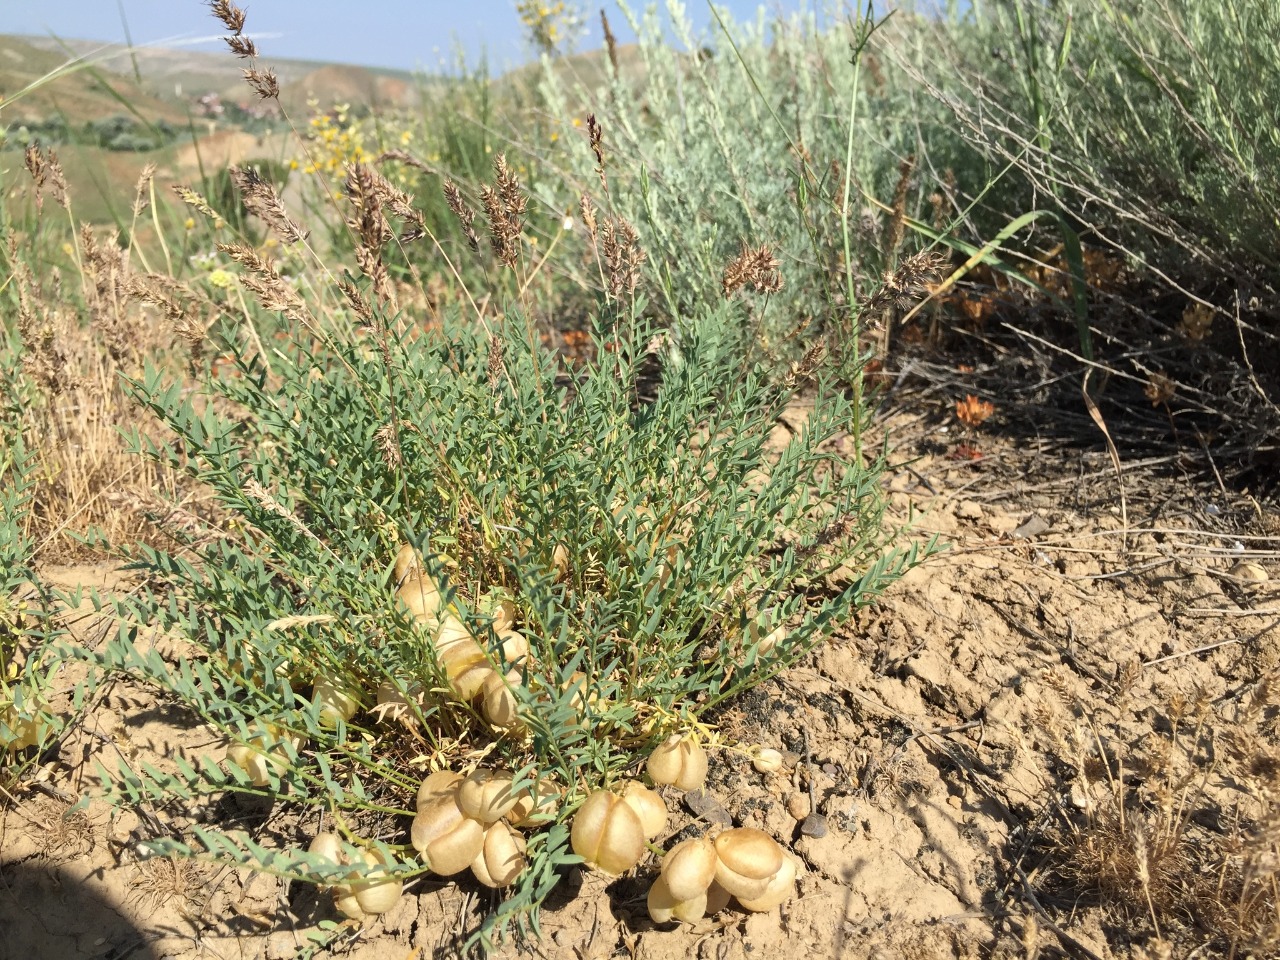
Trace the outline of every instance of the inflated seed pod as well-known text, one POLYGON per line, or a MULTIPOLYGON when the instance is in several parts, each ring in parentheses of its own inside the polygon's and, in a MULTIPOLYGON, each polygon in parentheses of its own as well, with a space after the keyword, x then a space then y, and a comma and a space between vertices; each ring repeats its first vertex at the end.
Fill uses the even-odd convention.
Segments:
POLYGON ((10 730, 8 737, 0 733, 0 751, 7 750, 18 751, 30 746, 38 745, 49 725, 43 717, 22 718, 14 707, 10 706, 0 715, 0 719, 10 730))
POLYGON ((528 655, 530 651, 530 645, 524 635, 514 629, 497 630, 497 635, 501 643, 502 656, 505 663, 515 665, 521 663, 528 655))
POLYGON ((409 724, 417 724, 411 700, 421 695, 421 687, 415 683, 407 692, 402 692, 392 681, 384 681, 378 687, 376 696, 377 702, 375 712, 380 720, 398 722, 409 724))
POLYGON ((557 575, 556 578, 557 582, 561 581, 567 577, 569 565, 569 555, 567 547, 563 544, 556 544, 552 553, 552 563, 557 575))
MULTIPOLYGON (((341 841, 334 833, 322 832, 315 837, 308 848, 308 852, 323 857, 336 865, 344 865, 347 861, 343 853, 341 841)), ((318 889, 324 892, 333 888, 328 884, 318 884, 318 889)))
POLYGON ((513 690, 520 685, 522 677, 519 670, 511 670, 506 675, 505 679, 495 671, 490 671, 481 688, 481 712, 488 722, 499 729, 510 729, 521 724, 518 712, 519 703, 513 690))
POLYGON ((713 916, 721 911, 728 905, 731 895, 718 883, 713 881, 706 892, 706 916, 713 916))
MULTIPOLYGON (((452 686, 465 673, 477 667, 492 669, 484 650, 464 623, 452 614, 445 614, 434 639, 436 654, 452 686)), ((473 676, 467 680, 467 687, 474 685, 473 694, 461 698, 469 701, 478 691, 484 677, 473 676)))
POLYGON ((453 771, 441 770, 428 775, 422 782, 417 794, 416 805, 418 810, 434 801, 447 797, 456 801, 457 791, 463 779, 461 774, 453 771))
POLYGON ((478 768, 466 777, 459 785, 457 795, 457 805, 464 814, 487 826, 504 817, 516 804, 520 795, 514 788, 512 774, 508 771, 502 771, 485 768, 478 768))
POLYGON ((663 858, 660 871, 672 896, 679 901, 689 901, 700 895, 704 895, 716 876, 718 860, 715 845, 705 837, 685 839, 672 847, 663 858))
POLYGON ((334 887, 332 891, 335 909, 342 915, 353 920, 362 921, 366 916, 350 886, 344 884, 334 887))
POLYGON ((633 807, 640 819, 646 840, 652 840, 664 831, 667 824, 668 812, 660 795, 637 781, 628 781, 622 793, 622 799, 633 807))
POLYGON ((418 571, 410 573, 398 586, 396 595, 410 615, 417 621, 428 624, 434 623, 438 617, 442 602, 438 586, 427 573, 418 571))
POLYGON ((783 866, 784 857, 782 849, 772 837, 762 831, 752 828, 734 828, 722 832, 714 841, 717 860, 715 879, 724 889, 737 898, 753 900, 763 896, 773 878, 783 866))
POLYGON ((507 814, 505 819, 515 827, 532 827, 545 824, 554 820, 559 806, 561 791, 550 779, 541 779, 520 793, 515 804, 507 814))
POLYGON ((265 746, 266 740, 262 737, 254 737, 246 744, 233 744, 227 748, 226 759, 244 771, 254 786, 264 787, 270 784, 270 770, 274 769, 278 775, 287 768, 288 761, 278 747, 269 749, 265 746))
POLYGON ((647 906, 650 917, 656 923, 665 923, 674 919, 689 923, 696 923, 706 915, 707 907, 707 895, 705 891, 688 900, 678 900, 672 893, 665 879, 660 875, 652 883, 647 898, 647 906))
POLYGON ((336 726, 339 720, 350 720, 359 710, 360 704, 356 696, 336 679, 331 676, 323 674, 317 677, 313 687, 313 701, 319 708, 319 719, 321 724, 327 726, 336 726))
POLYGON ((646 765, 647 772, 655 784, 670 784, 685 792, 700 789, 705 782, 708 764, 707 755, 695 739, 677 734, 670 737, 652 751, 646 765))
POLYGON ((636 811, 619 797, 607 790, 598 790, 590 795, 575 814, 571 830, 571 848, 588 864, 614 877, 639 864, 645 850, 643 828, 636 811))
POLYGON ((411 828, 411 840, 414 847, 426 860, 428 867, 435 873, 442 876, 451 876, 468 868, 482 849, 485 831, 479 822, 463 814, 453 796, 443 796, 419 807, 411 828))
POLYGON ((515 620, 516 610, 514 602, 506 592, 499 589, 493 589, 481 598, 479 605, 480 610, 492 618, 492 629, 499 635, 513 628, 515 620))
POLYGON ((494 888, 504 888, 514 883, 527 864, 525 839, 505 821, 498 821, 487 828, 481 853, 471 865, 472 872, 483 885, 494 888))
POLYGON ((350 887, 363 913, 367 915, 376 915, 390 910, 402 896, 403 886, 401 879, 389 875, 389 863, 375 850, 366 850, 361 853, 364 863, 369 869, 366 876, 352 880, 350 887))
POLYGON ((393 565, 393 583, 397 586, 401 584, 411 575, 423 572, 422 557, 410 543, 403 543, 399 548, 393 565))
MULTIPOLYGON (((753 622, 748 625, 747 634, 749 642, 757 644, 756 651, 759 658, 767 657, 786 636, 786 624, 781 624, 765 635, 759 622, 753 622)), ((766 620, 770 620, 777 614, 772 612, 766 620)))
POLYGON ((794 895, 798 869, 796 860, 790 856, 785 856, 781 867, 770 880, 764 892, 758 897, 738 898, 740 904, 744 909, 754 912, 766 912, 779 905, 794 895))
POLYGON ((782 769, 783 763, 783 756, 780 751, 770 748, 758 748, 755 753, 752 760, 753 766, 760 773, 775 773, 782 769))
POLYGON ((470 703, 480 697, 488 681, 500 675, 486 662, 469 668, 450 680, 450 686, 456 698, 461 702, 470 703))

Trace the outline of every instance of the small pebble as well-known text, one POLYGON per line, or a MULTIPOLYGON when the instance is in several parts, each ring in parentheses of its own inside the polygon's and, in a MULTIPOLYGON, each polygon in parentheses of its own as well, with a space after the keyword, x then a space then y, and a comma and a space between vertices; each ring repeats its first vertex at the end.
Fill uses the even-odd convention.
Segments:
POLYGON ((804 820, 811 812, 811 805, 809 797, 803 793, 797 792, 790 795, 787 801, 787 808, 789 813, 795 820, 800 821, 804 820))

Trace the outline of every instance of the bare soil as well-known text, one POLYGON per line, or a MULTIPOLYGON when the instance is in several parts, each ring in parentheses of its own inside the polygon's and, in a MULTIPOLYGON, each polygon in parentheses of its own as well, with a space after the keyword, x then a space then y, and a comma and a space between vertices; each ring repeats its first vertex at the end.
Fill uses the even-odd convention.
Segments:
MULTIPOLYGON (((652 862, 616 881, 575 873, 542 913, 542 939, 509 941, 505 954, 551 957, 732 958, 1133 957, 1161 955, 1146 896, 1108 888, 1096 860, 1108 861, 1107 805, 1150 797, 1169 770, 1190 772, 1179 801, 1190 811, 1183 833, 1207 865, 1261 816, 1227 762, 1202 758, 1230 752, 1229 738, 1254 744, 1254 765, 1275 742, 1276 708, 1265 685, 1280 667, 1280 515, 1243 493, 1217 486, 1205 460, 1180 454, 1128 464, 1122 479, 1096 437, 1082 445, 990 424, 980 437, 957 437, 955 421, 940 404, 930 412, 892 415, 896 448, 886 480, 896 516, 948 543, 795 670, 748 695, 717 719, 725 736, 786 751, 784 773, 766 777, 731 752, 712 757, 709 813, 766 830, 798 853, 807 868, 795 899, 766 915, 729 910, 694 926, 656 929, 644 909, 652 862), (1250 556, 1272 577, 1258 584, 1227 573, 1250 556), (1209 737, 1179 735, 1197 710, 1209 737), (822 816, 825 837, 800 826, 811 811, 822 816), (956 456, 961 439, 981 457, 956 456)), ((214 748, 216 737, 141 689, 117 682, 104 693, 0 813, 0 958, 286 958, 304 949, 314 933, 333 940, 317 954, 400 960, 448 954, 489 906, 491 893, 471 882, 419 881, 390 913, 365 926, 321 932, 316 924, 338 918, 312 887, 218 866, 138 858, 136 842, 186 822, 164 810, 113 815, 101 800, 68 815, 77 798, 95 791, 95 764, 155 762, 214 748)), ((1226 955, 1214 913, 1157 904, 1173 957, 1226 955)), ((228 800, 196 813, 209 819, 304 833, 271 812, 228 800)), ((125 577, 102 567, 43 571, 54 582, 127 590, 125 577)), ((101 637, 88 605, 68 614, 82 643, 96 644, 101 637)), ((696 822, 686 799, 670 794, 672 835, 696 822)), ((1158 838, 1161 812, 1156 804, 1127 812, 1151 825, 1144 837, 1158 838)), ((1165 889, 1156 876, 1146 892, 1176 901, 1185 877, 1165 889)))

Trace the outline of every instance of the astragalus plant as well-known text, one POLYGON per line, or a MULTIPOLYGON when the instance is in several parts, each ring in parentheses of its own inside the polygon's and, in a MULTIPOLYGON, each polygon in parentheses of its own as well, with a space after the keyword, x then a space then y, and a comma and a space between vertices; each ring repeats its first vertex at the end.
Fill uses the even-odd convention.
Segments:
MULTIPOLYGON (((691 754, 716 745, 715 710, 819 645, 918 557, 885 526, 879 463, 845 462, 834 442, 862 419, 843 387, 849 371, 829 369, 817 345, 786 374, 753 361, 738 299, 684 317, 678 350, 640 296, 642 253, 627 222, 583 199, 580 208, 605 281, 588 351, 573 363, 546 347, 528 282, 531 246, 523 236, 524 196, 513 171, 498 156, 496 184, 481 191, 494 259, 517 293, 459 297, 488 307, 434 321, 396 310, 382 257, 390 245, 423 239, 413 201, 366 166, 351 166, 346 185, 359 274, 317 266, 314 284, 289 285, 257 251, 233 243, 222 248, 242 271, 238 279, 293 328, 289 340, 265 356, 248 337, 233 346, 234 372, 205 377, 197 391, 152 369, 130 383, 133 395, 164 429, 138 433, 138 452, 185 471, 212 495, 206 527, 187 523, 173 552, 142 546, 128 553, 141 585, 113 605, 119 633, 94 656, 102 669, 152 685, 224 738, 222 746, 161 768, 121 763, 101 772, 109 799, 197 814, 189 827, 145 840, 140 852, 214 858, 330 887, 336 909, 356 919, 387 909, 411 877, 466 871, 506 894, 473 933, 485 945, 512 920, 536 922, 538 907, 574 863, 570 825, 588 797, 638 774, 657 745, 688 742, 691 754), (300 816, 230 830, 201 798, 226 794, 256 795, 300 816), (802 391, 808 413, 786 428, 781 415, 802 391)), ((255 207, 288 244, 307 244, 267 184, 256 184, 255 207)), ((759 262, 747 272, 762 291, 780 282, 759 262)), ((624 863, 604 838, 591 849, 603 865, 624 863)), ((451 196, 465 231, 480 249, 466 204, 451 196)))
MULTIPOLYGON (((172 440, 145 442, 151 455, 183 466, 212 490, 228 521, 199 533, 180 554, 141 548, 133 559, 147 586, 119 604, 120 632, 102 655, 103 666, 154 684, 226 737, 250 763, 224 762, 221 750, 168 772, 124 766, 104 773, 118 802, 180 802, 229 790, 327 810, 352 842, 377 845, 405 878, 427 870, 407 842, 418 783, 429 770, 497 766, 517 772, 517 784, 548 780, 565 793, 556 822, 529 838, 530 864, 499 914, 528 911, 544 898, 569 863, 567 819, 588 792, 636 769, 669 734, 695 729, 722 703, 773 675, 827 637, 914 561, 915 551, 888 549, 877 471, 845 463, 830 445, 851 420, 850 402, 815 369, 813 409, 804 425, 774 449, 769 443, 795 390, 744 366, 729 308, 691 320, 679 363, 664 363, 663 336, 640 318, 600 321, 595 360, 569 369, 537 341, 514 312, 482 329, 473 319, 424 330, 408 317, 391 319, 384 341, 374 332, 324 344, 302 337, 272 359, 273 377, 257 356, 241 356, 238 377, 211 379, 197 396, 153 372, 133 386, 137 396, 172 432, 172 440), (463 690, 443 657, 445 622, 463 625, 514 699, 514 719, 501 719, 463 690), (434 621, 416 617, 397 597, 396 559, 405 543, 420 550, 422 577, 440 596, 434 621), (177 665, 165 660, 150 642, 162 631, 191 645, 177 665), (493 627, 511 624, 527 640, 528 656, 511 658, 493 627), (650 385, 642 374, 654 361, 663 366, 650 385), (840 567, 853 578, 827 578, 840 567)), ((323 879, 314 860, 196 826, 190 836, 154 839, 152 853, 214 854, 297 878, 323 879)))

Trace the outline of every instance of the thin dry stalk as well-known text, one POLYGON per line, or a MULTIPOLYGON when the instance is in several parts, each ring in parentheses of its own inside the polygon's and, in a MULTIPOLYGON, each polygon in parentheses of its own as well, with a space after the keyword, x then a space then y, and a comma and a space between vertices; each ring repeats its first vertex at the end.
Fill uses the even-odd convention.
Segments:
POLYGON ((900 163, 899 176, 892 200, 890 218, 887 224, 884 237, 883 252, 887 263, 894 264, 903 240, 906 215, 906 200, 911 178, 916 165, 916 155, 910 154, 900 163))
POLYGON ((600 12, 603 36, 608 57, 614 78, 619 75, 619 64, 617 52, 617 40, 612 31, 605 9, 601 8, 600 12))

